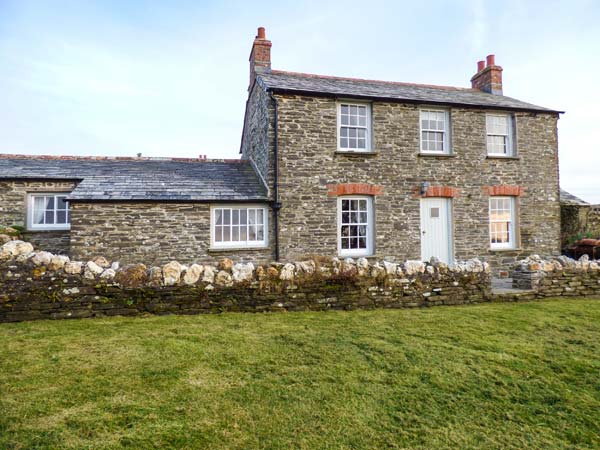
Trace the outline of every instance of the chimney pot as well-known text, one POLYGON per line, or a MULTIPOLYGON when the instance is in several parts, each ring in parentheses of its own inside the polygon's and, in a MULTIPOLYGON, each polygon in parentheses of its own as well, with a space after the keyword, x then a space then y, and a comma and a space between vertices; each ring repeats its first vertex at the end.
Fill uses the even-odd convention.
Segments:
POLYGON ((264 27, 259 27, 255 38, 252 47, 249 60, 250 64, 250 81, 248 89, 249 91, 254 83, 257 73, 263 72, 267 73, 271 71, 271 41, 267 40, 264 27))
POLYGON ((491 54, 486 57, 486 61, 478 61, 477 66, 477 72, 471 79, 471 84, 473 89, 477 89, 484 92, 499 95, 503 95, 502 80, 502 67, 496 65, 495 60, 495 54, 491 54))

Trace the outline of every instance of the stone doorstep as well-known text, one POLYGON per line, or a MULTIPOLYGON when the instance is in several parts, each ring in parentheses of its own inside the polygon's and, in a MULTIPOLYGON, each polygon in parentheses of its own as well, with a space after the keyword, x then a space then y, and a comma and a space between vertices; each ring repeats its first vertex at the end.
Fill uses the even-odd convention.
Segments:
POLYGON ((519 289, 513 287, 513 278, 492 278, 491 283, 493 296, 497 295, 514 294, 525 294, 535 292, 535 289, 519 289))

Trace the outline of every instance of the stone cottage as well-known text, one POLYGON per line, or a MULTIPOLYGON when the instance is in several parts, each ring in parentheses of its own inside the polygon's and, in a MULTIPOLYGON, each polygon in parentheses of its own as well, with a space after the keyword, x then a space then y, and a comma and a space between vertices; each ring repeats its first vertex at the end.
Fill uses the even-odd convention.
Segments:
POLYGON ((242 160, 224 161, 129 158, 56 158, 3 156, 0 160, 0 223, 26 225, 30 239, 53 250, 60 249, 82 259, 101 254, 116 260, 161 263, 171 259, 187 262, 228 256, 235 260, 295 260, 311 254, 345 257, 372 257, 394 261, 437 258, 445 262, 476 257, 489 261, 497 270, 518 258, 533 253, 548 255, 560 252, 560 220, 557 125, 560 112, 503 96, 502 69, 491 55, 479 62, 469 88, 438 86, 346 78, 280 71, 271 69, 271 42, 266 38, 264 28, 259 28, 250 53, 250 80, 240 150, 242 160))

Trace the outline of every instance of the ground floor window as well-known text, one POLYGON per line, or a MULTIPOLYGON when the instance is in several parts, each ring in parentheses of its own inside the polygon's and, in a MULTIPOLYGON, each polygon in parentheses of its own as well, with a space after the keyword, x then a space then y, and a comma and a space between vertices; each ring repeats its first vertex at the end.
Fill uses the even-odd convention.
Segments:
POLYGON ((373 216, 373 201, 372 197, 364 196, 359 196, 345 197, 338 197, 338 242, 339 254, 342 256, 364 256, 373 254, 373 216))
POLYGON ((211 215, 211 246, 217 248, 246 247, 263 247, 267 246, 268 224, 267 208, 263 206, 256 206, 216 206, 212 208, 211 215))
POLYGON ((515 197, 491 197, 489 201, 490 223, 490 245, 492 249, 508 249, 515 248, 516 238, 515 197))
POLYGON ((66 230, 70 229, 70 215, 69 204, 67 200, 67 193, 36 193, 28 195, 28 229, 33 230, 66 230))

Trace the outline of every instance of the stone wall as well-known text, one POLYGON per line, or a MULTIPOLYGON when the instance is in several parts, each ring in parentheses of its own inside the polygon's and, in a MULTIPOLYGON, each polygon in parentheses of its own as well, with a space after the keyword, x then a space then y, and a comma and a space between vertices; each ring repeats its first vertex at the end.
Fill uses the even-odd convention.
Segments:
POLYGON ((425 264, 416 260, 400 264, 386 262, 371 264, 365 259, 341 261, 335 258, 317 258, 299 262, 255 267, 252 263, 235 263, 223 258, 217 265, 209 264, 183 266, 177 262, 149 268, 141 264, 122 267, 101 257, 87 262, 72 261, 66 256, 58 256, 44 251, 34 252, 31 244, 21 241, 12 241, 0 247, 0 322, 120 315, 135 315, 143 313, 171 313, 184 314, 241 311, 256 312, 372 308, 394 308, 475 303, 490 300, 490 266, 475 259, 450 268, 441 263, 425 264))
MULTIPOLYGON (((25 228, 27 224, 27 195, 31 193, 41 192, 45 193, 64 192, 71 192, 77 183, 71 181, 0 181, 0 224, 7 225, 17 225, 25 228)), ((24 233, 25 238, 38 247, 43 248, 56 253, 69 253, 69 231, 30 231, 24 233)))
POLYGON ((254 163, 256 168, 265 181, 270 193, 272 189, 274 178, 274 171, 272 151, 274 147, 274 108, 273 103, 268 94, 262 89, 258 85, 254 84, 248 98, 246 108, 241 146, 241 154, 242 159, 251 159, 254 163))
POLYGON ((582 205, 564 204, 561 204, 561 245, 563 249, 571 244, 581 236, 589 231, 588 220, 590 213, 590 205, 582 205))
POLYGON ((337 215, 336 198, 328 195, 328 185, 344 183, 359 183, 376 185, 384 191, 374 199, 376 258, 398 261, 420 258, 420 205, 417 193, 421 182, 426 181, 432 186, 452 187, 457 194, 453 199, 454 235, 454 255, 456 259, 483 258, 495 267, 506 266, 529 254, 558 254, 560 243, 560 219, 557 148, 556 115, 538 113, 516 112, 517 158, 490 158, 486 156, 485 111, 481 109, 451 108, 451 135, 453 155, 449 157, 419 154, 419 107, 415 105, 378 102, 372 103, 373 155, 337 153, 336 101, 330 98, 278 95, 279 162, 280 195, 282 203, 280 214, 280 253, 284 260, 300 259, 308 253, 337 255, 337 215), (515 250, 490 251, 488 223, 488 186, 516 185, 523 194, 518 198, 519 248, 515 250))
POLYGON ((591 205, 588 217, 588 228, 590 232, 596 238, 600 238, 600 205, 591 205))
POLYGON ((594 261, 589 259, 587 255, 582 256, 579 260, 574 260, 565 256, 561 256, 550 260, 541 258, 535 255, 518 262, 515 266, 512 273, 514 287, 521 289, 534 289, 536 297, 584 296, 600 295, 600 260, 594 261))
MULTIPOLYGON (((237 261, 267 262, 273 259, 272 243, 269 248, 257 249, 245 249, 215 250, 210 248, 210 205, 205 203, 116 202, 106 203, 86 203, 72 202, 71 207, 71 255, 77 259, 92 259, 100 255, 124 264, 144 262, 148 264, 164 264, 174 259, 189 264, 196 260, 216 261, 226 255, 237 261)), ((269 220, 270 227, 274 221, 269 220)), ((271 238, 274 233, 270 230, 271 238)))

